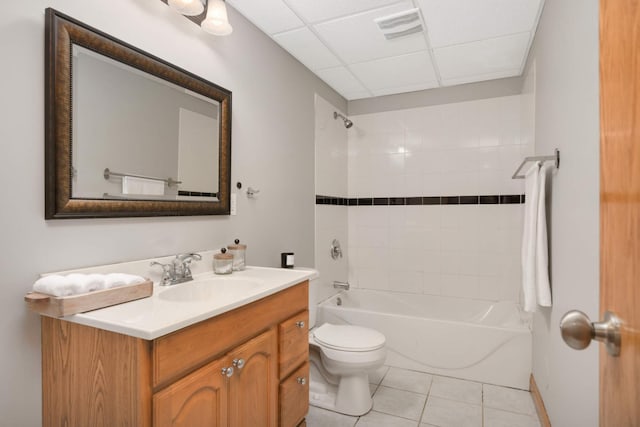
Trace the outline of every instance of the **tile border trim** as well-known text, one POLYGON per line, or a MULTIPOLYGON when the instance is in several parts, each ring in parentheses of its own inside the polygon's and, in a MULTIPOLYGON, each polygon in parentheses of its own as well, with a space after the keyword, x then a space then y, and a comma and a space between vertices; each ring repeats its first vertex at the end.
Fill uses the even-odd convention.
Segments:
POLYGON ((513 194, 511 195, 475 195, 453 196, 425 196, 403 197, 373 197, 349 198, 334 196, 316 195, 315 205, 357 206, 387 206, 410 205, 474 205, 479 204, 483 205, 490 204, 523 204, 525 199, 525 194, 513 194))

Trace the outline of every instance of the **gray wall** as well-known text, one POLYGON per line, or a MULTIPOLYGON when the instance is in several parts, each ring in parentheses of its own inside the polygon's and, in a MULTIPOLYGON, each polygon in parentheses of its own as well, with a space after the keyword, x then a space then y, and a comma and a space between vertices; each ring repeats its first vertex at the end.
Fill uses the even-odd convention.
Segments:
POLYGON ((34 0, 7 3, 0 17, 0 52, 5 61, 0 82, 0 137, 4 162, 0 170, 2 207, 0 217, 2 230, 0 268, 3 274, 3 293, 0 302, 0 335, 2 342, 0 353, 0 424, 15 427, 40 425, 40 333, 38 317, 27 311, 22 299, 40 273, 223 246, 236 237, 248 244, 248 262, 255 265, 278 266, 280 251, 296 252, 296 265, 312 267, 314 260, 314 93, 318 93, 333 104, 346 111, 345 101, 233 10, 228 11, 235 33, 222 39, 210 36, 157 0, 134 0, 111 2, 92 0, 34 0), (158 218, 44 221, 44 86, 44 10, 48 5, 233 91, 232 158, 232 184, 238 181, 262 190, 257 199, 250 201, 243 192, 238 196, 238 215, 233 217, 158 218))
POLYGON ((533 371, 553 426, 598 426, 598 346, 592 344, 587 350, 575 351, 565 345, 561 339, 558 328, 560 318, 567 310, 576 309, 584 311, 593 319, 598 319, 599 277, 599 161, 598 2, 594 0, 555 0, 546 2, 527 69, 528 79, 535 75, 535 141, 537 154, 548 155, 557 147, 561 152, 560 170, 550 179, 548 202, 550 264, 553 299, 553 308, 541 310, 534 316, 533 371))
POLYGON ((520 94, 522 89, 522 77, 517 77, 507 78, 426 90, 350 101, 348 105, 348 115, 357 115, 438 105, 514 95, 520 94))

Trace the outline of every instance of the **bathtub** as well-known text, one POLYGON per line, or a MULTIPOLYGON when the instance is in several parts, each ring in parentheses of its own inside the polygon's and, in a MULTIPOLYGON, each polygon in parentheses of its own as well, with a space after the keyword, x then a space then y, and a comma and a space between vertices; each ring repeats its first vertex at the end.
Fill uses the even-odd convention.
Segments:
POLYGON ((318 307, 318 321, 339 324, 351 324, 373 328, 385 334, 388 353, 386 365, 464 379, 528 390, 532 359, 532 341, 530 327, 516 304, 512 302, 497 302, 437 296, 409 294, 360 289, 352 289, 338 294, 321 303, 318 307))

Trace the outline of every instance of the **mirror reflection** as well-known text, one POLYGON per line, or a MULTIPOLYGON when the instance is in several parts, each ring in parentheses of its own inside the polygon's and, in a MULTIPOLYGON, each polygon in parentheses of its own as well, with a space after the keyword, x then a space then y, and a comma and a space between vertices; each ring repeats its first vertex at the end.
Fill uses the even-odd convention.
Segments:
POLYGON ((219 166, 220 102, 211 99, 75 44, 72 47, 72 171, 71 192, 72 198, 97 199, 218 201, 219 188, 219 166))
POLYGON ((46 11, 45 52, 45 219, 113 217, 207 215, 228 215, 230 210, 231 130, 232 93, 226 89, 48 7, 46 11))

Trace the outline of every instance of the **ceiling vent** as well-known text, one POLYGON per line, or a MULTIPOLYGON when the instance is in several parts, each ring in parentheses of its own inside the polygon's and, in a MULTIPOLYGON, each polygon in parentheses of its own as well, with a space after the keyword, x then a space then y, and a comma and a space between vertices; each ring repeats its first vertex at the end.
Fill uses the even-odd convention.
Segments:
POLYGON ((420 15, 419 9, 416 8, 383 17, 374 19, 375 22, 387 40, 391 40, 407 36, 413 34, 423 32, 423 27, 420 15))

